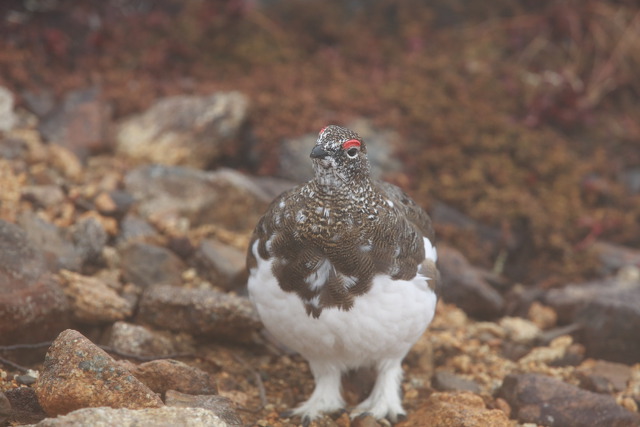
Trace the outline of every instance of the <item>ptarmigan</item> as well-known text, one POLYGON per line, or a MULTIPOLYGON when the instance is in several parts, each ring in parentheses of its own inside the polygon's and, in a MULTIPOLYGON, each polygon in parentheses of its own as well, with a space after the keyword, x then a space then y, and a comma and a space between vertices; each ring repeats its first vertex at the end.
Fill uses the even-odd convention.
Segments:
POLYGON ((250 296, 267 330, 286 346, 300 353, 308 362, 315 380, 315 388, 310 398, 292 412, 308 423, 322 414, 344 409, 345 404, 341 392, 341 375, 352 368, 373 367, 378 374, 371 395, 351 412, 352 417, 365 412, 395 422, 398 417, 405 414, 401 403, 400 386, 402 374, 401 362, 411 347, 423 333, 433 318, 436 304, 435 288, 438 276, 431 221, 427 214, 398 187, 371 178, 365 143, 354 131, 331 124, 321 130, 311 153, 315 176, 312 180, 280 195, 272 203, 257 225, 250 244, 247 261, 250 274, 248 285, 250 296))

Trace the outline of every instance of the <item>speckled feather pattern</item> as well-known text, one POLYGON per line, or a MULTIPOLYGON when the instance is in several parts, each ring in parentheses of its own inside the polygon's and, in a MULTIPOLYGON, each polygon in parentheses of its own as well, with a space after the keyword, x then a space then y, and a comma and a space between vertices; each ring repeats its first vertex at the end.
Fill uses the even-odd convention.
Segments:
MULTIPOLYGON (((296 293, 305 303, 307 311, 317 318, 325 307, 334 307, 349 310, 353 305, 354 298, 367 292, 376 274, 388 274, 394 279, 408 280, 415 276, 418 268, 425 258, 422 237, 433 239, 433 233, 429 217, 399 188, 387 183, 370 179, 365 143, 354 132, 337 126, 329 126, 320 134, 318 142, 329 154, 328 158, 313 162, 317 178, 280 195, 271 205, 256 227, 252 242, 258 241, 258 255, 264 259, 274 259, 272 269, 284 291, 296 293), (357 157, 353 159, 340 149, 342 142, 357 139, 361 144, 357 157)), ((247 262, 250 268, 257 263, 250 251, 247 262)))

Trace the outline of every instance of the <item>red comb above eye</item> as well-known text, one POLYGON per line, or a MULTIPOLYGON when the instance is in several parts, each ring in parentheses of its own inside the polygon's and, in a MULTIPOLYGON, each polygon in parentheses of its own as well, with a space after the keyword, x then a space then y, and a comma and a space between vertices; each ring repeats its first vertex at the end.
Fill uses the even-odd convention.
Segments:
POLYGON ((356 139, 352 139, 347 141, 342 144, 342 148, 345 150, 347 150, 354 147, 360 147, 361 145, 360 141, 359 141, 356 139))
POLYGON ((320 131, 319 134, 321 135, 325 130, 328 126, 324 126, 320 131))

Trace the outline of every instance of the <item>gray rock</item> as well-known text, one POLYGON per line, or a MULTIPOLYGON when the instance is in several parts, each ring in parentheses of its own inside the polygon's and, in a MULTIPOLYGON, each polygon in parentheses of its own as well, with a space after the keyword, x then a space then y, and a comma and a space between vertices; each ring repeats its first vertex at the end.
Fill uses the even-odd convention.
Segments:
POLYGON ((11 130, 16 124, 18 120, 16 115, 14 111, 14 97, 13 93, 4 87, 0 86, 0 132, 5 132, 11 130))
POLYGON ((143 288, 150 286, 167 284, 176 286, 182 283, 182 272, 187 268, 184 262, 172 252, 166 248, 136 241, 120 250, 122 272, 125 279, 143 288))
POLYGON ((441 371, 436 372, 432 380, 434 388, 441 391, 470 391, 476 393, 480 393, 480 387, 475 381, 464 378, 449 371, 441 371))
POLYGON ((174 390, 183 393, 195 395, 208 395, 217 394, 217 385, 214 377, 207 373, 195 367, 190 366, 180 361, 168 359, 162 359, 143 363, 137 366, 131 371, 133 375, 153 391, 163 396, 169 390, 174 390))
POLYGON ((11 403, 4 393, 0 392, 0 424, 3 424, 8 421, 12 414, 12 407, 11 403))
POLYGON ((158 235, 157 230, 145 220, 134 214, 129 214, 124 217, 120 223, 120 232, 118 236, 118 244, 122 246, 131 241, 141 241, 158 235))
POLYGON ((66 415, 55 418, 46 419, 35 425, 39 427, 83 427, 87 426, 104 427, 114 426, 127 427, 172 427, 176 426, 189 427, 225 427, 229 425, 211 411, 200 408, 189 408, 165 407, 138 410, 128 409, 116 409, 104 407, 79 409, 66 415))
POLYGON ((109 135, 109 129, 112 117, 112 108, 101 99, 101 89, 97 86, 83 89, 75 90, 68 93, 60 106, 52 110, 52 113, 41 120, 39 129, 44 138, 52 142, 67 148, 76 154, 80 158, 85 158, 90 153, 102 150, 108 147, 109 135))
POLYGON ((154 286, 146 290, 141 298, 137 320, 158 328, 239 342, 253 342, 253 334, 260 329, 261 325, 253 306, 247 298, 208 289, 187 289, 169 286, 154 286))
POLYGON ((578 370, 578 375, 581 387, 595 392, 608 394, 625 391, 632 376, 632 367, 623 364, 610 362, 600 360, 589 360, 581 365, 578 370))
POLYGON ((114 323, 109 334, 108 345, 121 353, 130 354, 140 356, 147 356, 160 357, 178 353, 190 353, 194 351, 192 340, 189 335, 182 335, 176 336, 165 331, 156 331, 141 325, 137 325, 121 321, 114 323))
POLYGON ((512 407, 512 416, 523 423, 534 423, 554 427, 589 427, 593 426, 632 427, 640 425, 640 416, 625 409, 617 404, 613 397, 587 391, 547 376, 539 374, 520 374, 506 376, 497 394, 507 401, 512 407))
POLYGON ((85 259, 84 254, 79 251, 71 240, 66 235, 65 231, 39 217, 34 212, 24 212, 19 219, 19 224, 26 232, 29 240, 42 251, 45 253, 48 262, 52 270, 56 271, 60 269, 65 269, 79 272, 85 259))
MULTIPOLYGON (((372 166, 372 175, 377 178, 385 174, 403 169, 401 163, 394 155, 394 146, 399 143, 400 137, 398 133, 392 130, 376 129, 368 119, 357 119, 345 126, 352 129, 362 137, 366 143, 369 160, 372 166)), ((278 176, 298 183, 305 182, 313 177, 313 171, 309 155, 319 135, 316 131, 299 137, 282 141, 280 145, 280 162, 278 170, 278 176)))
POLYGON ((459 251, 441 244, 438 248, 438 265, 441 275, 441 294, 444 301, 455 304, 471 316, 482 319, 494 319, 500 316, 504 310, 504 299, 496 290, 489 285, 477 268, 473 267, 459 251))
POLYGON ((640 266, 640 250, 613 244, 607 242, 599 241, 593 244, 589 249, 596 254, 602 265, 600 269, 603 275, 609 275, 617 273, 622 268, 626 266, 640 266))
POLYGON ((43 253, 27 238, 26 233, 16 225, 0 220, 0 344, 8 344, 36 342, 54 338, 60 330, 68 327, 68 303, 61 288, 48 271, 43 253))
POLYGON ((151 165, 135 168, 125 176, 125 189, 138 201, 138 212, 144 217, 162 218, 178 223, 183 219, 187 220, 191 226, 213 223, 233 230, 246 231, 252 229, 272 199, 265 195, 264 191, 250 178, 236 171, 228 169, 220 169, 213 172, 205 172, 184 167, 174 167, 158 165, 151 165))
POLYGON ((194 263, 198 268, 202 276, 207 278, 213 285, 227 290, 237 289, 245 285, 247 280, 246 261, 246 257, 245 253, 231 246, 212 239, 203 239, 200 245, 194 256, 194 263))
POLYGON ((219 92, 206 96, 177 96, 161 99, 144 113, 127 119, 118 125, 116 135, 117 152, 146 163, 156 163, 170 165, 186 165, 198 168, 204 168, 215 162, 224 154, 230 152, 229 147, 239 146, 235 141, 239 136, 247 115, 248 101, 246 97, 238 92, 219 92))
POLYGON ((108 234, 100 222, 96 219, 92 217, 88 217, 79 220, 72 226, 70 231, 72 239, 75 245, 76 251, 82 254, 83 262, 92 261, 99 259, 106 244, 108 239, 108 234))
POLYGON ((61 333, 52 344, 47 353, 41 373, 36 384, 35 389, 39 402, 47 414, 51 416, 65 414, 81 408, 107 406, 118 408, 126 408, 137 409, 163 406, 161 399, 106 353, 78 332, 70 329, 61 333))
POLYGON ((238 426, 243 425, 242 421, 236 412, 232 401, 226 397, 215 395, 194 395, 181 393, 173 390, 167 390, 165 402, 167 406, 174 407, 184 407, 201 408, 209 410, 217 415, 230 426, 238 426))

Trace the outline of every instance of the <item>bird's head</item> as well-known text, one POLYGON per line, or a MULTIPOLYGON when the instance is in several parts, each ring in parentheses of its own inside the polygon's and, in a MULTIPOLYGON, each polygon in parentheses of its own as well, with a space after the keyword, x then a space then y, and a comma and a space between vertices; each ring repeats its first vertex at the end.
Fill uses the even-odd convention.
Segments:
POLYGON ((358 182, 369 177, 369 164, 366 153, 366 145, 360 136, 351 130, 335 125, 330 125, 325 127, 320 131, 316 144, 309 155, 312 159, 316 179, 323 185, 330 185, 343 186, 358 182))

